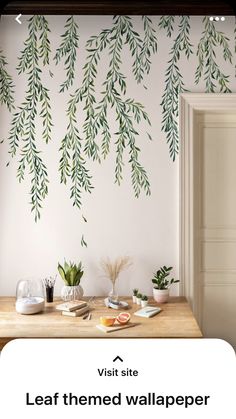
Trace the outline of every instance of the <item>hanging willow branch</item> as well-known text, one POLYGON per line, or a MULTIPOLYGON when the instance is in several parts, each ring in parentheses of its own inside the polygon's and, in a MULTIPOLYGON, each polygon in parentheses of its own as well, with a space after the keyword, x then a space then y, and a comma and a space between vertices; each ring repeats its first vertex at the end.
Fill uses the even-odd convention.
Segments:
POLYGON ((208 93, 216 91, 216 86, 215 82, 218 82, 220 88, 220 92, 227 93, 232 92, 228 86, 229 82, 229 76, 227 76, 220 70, 219 66, 216 62, 216 48, 222 47, 223 51, 223 57, 225 61, 232 62, 232 54, 229 48, 228 39, 222 32, 216 30, 214 22, 210 21, 208 17, 203 18, 203 23, 205 23, 205 29, 202 37, 199 42, 197 51, 198 61, 198 66, 196 70, 195 77, 195 82, 197 85, 203 76, 205 81, 206 91, 208 93))
POLYGON ((36 142, 35 122, 38 110, 38 106, 40 103, 40 111, 39 115, 42 119, 43 125, 42 137, 47 144, 50 139, 52 124, 50 110, 50 101, 47 88, 42 84, 41 79, 40 59, 42 59, 44 65, 49 63, 50 44, 48 37, 49 30, 47 21, 44 16, 33 16, 29 21, 28 30, 29 28, 29 36, 24 44, 25 47, 20 56, 18 68, 19 74, 27 71, 28 77, 28 87, 24 101, 13 116, 9 138, 10 144, 10 153, 13 158, 19 148, 20 156, 17 174, 20 183, 24 178, 27 165, 31 176, 31 191, 30 189, 32 211, 34 212, 36 222, 40 217, 40 211, 42 206, 42 202, 45 198, 48 192, 48 176, 46 167, 40 155, 36 142))
POLYGON ((142 18, 144 26, 144 41, 139 44, 139 48, 136 48, 136 59, 133 66, 133 71, 136 79, 139 84, 143 80, 145 73, 149 74, 151 67, 151 55, 157 53, 157 41, 156 32, 152 25, 151 19, 147 16, 143 16, 142 18), (139 51, 140 48, 140 53, 139 51))
POLYGON ((169 37, 171 37, 173 31, 174 17, 175 16, 167 16, 165 15, 160 17, 160 21, 158 26, 162 29, 166 29, 168 38, 169 37))
POLYGON ((13 83, 12 78, 7 71, 5 67, 6 67, 7 63, 5 58, 2 53, 2 51, 0 51, 0 102, 1 104, 5 104, 10 112, 14 109, 14 96, 13 98, 14 91, 14 87, 13 83))
POLYGON ((75 74, 75 67, 77 51, 79 38, 78 33, 78 26, 75 21, 73 16, 70 16, 67 20, 65 26, 66 32, 61 36, 63 40, 57 50, 54 59, 57 65, 64 57, 65 59, 66 80, 61 84, 60 88, 60 92, 64 92, 65 89, 69 90, 69 87, 73 85, 75 74))
POLYGON ((92 186, 90 181, 91 177, 86 167, 84 158, 82 156, 82 141, 79 135, 79 132, 76 125, 76 104, 78 100, 78 96, 74 95, 69 102, 69 106, 67 112, 69 119, 69 124, 67 128, 67 132, 64 138, 63 138, 60 150, 62 154, 60 161, 59 169, 61 174, 61 183, 67 184, 68 177, 69 179, 70 177, 72 185, 70 190, 71 192, 71 197, 74 206, 81 207, 81 189, 83 189, 87 192, 91 192, 92 186))
POLYGON ((89 47, 92 43, 92 39, 96 39, 95 44, 97 44, 88 56, 87 61, 84 67, 84 76, 81 88, 77 89, 70 99, 67 111, 69 122, 66 134, 62 141, 60 149, 61 155, 59 170, 61 174, 61 183, 66 184, 68 179, 72 180, 71 193, 71 197, 73 200, 73 204, 79 208, 81 207, 81 193, 83 189, 88 192, 92 191, 91 177, 86 167, 85 159, 83 156, 82 141, 80 137, 76 118, 77 104, 85 100, 86 118, 83 127, 86 141, 85 146, 85 152, 95 160, 99 160, 98 152, 99 148, 94 139, 97 133, 97 129, 94 123, 94 116, 95 112, 93 104, 95 103, 95 95, 94 82, 97 72, 96 66, 100 57, 99 53, 106 47, 109 31, 103 30, 99 37, 92 37, 87 43, 87 50, 89 53, 89 47), (74 167, 74 175, 76 170, 75 157, 71 162, 72 156, 79 158, 78 170, 79 176, 72 175, 72 167, 74 167))
MULTIPOLYGON (((133 73, 137 81, 141 81, 145 73, 149 73, 151 64, 150 57, 151 53, 156 51, 157 45, 156 38, 151 19, 143 16, 145 36, 143 41, 138 33, 134 30, 131 19, 127 16, 114 16, 113 25, 110 29, 104 29, 99 35, 91 37, 88 41, 86 47, 88 54, 84 68, 84 75, 81 87, 77 89, 70 101, 68 111, 70 122, 67 128, 67 133, 60 148, 62 155, 60 162, 61 180, 64 184, 66 180, 70 175, 69 150, 75 146, 70 140, 70 131, 77 132, 77 140, 80 145, 80 155, 82 159, 82 151, 91 159, 101 161, 100 153, 104 158, 109 154, 110 148, 111 134, 107 114, 109 108, 115 110, 119 130, 115 133, 116 139, 116 157, 115 180, 119 185, 122 179, 123 159, 124 149, 129 148, 129 161, 131 168, 131 178, 136 198, 138 197, 142 188, 148 196, 150 192, 150 186, 147 174, 139 161, 140 150, 136 144, 136 137, 138 133, 134 124, 145 120, 150 126, 150 121, 143 105, 131 99, 126 97, 126 82, 125 77, 120 68, 122 60, 122 51, 125 44, 127 44, 134 59, 133 66, 133 73), (98 103, 96 99, 95 83, 98 64, 101 59, 101 53, 108 47, 110 57, 109 68, 103 83, 104 88, 101 93, 102 97, 98 103), (76 125, 76 107, 79 102, 83 103, 86 114, 83 126, 84 144, 83 151, 81 147, 81 140, 76 125), (102 137, 101 152, 97 139, 99 133, 102 137), (71 118, 71 108, 73 109, 71 118)), ((85 169, 87 189, 90 193, 92 187, 88 171, 85 169)), ((77 183, 79 197, 85 180, 81 180, 81 184, 77 183)), ((79 207, 82 205, 80 199, 73 203, 79 207)))
POLYGON ((178 35, 174 41, 173 45, 170 52, 170 60, 168 61, 169 65, 166 71, 165 88, 161 104, 163 109, 162 130, 166 133, 167 141, 171 158, 172 158, 174 162, 179 150, 178 129, 177 116, 178 118, 178 108, 179 94, 187 90, 184 87, 183 77, 178 66, 178 62, 182 53, 184 53, 188 60, 192 52, 192 46, 190 42, 189 35, 190 24, 189 23, 189 16, 182 16, 180 22, 178 35))

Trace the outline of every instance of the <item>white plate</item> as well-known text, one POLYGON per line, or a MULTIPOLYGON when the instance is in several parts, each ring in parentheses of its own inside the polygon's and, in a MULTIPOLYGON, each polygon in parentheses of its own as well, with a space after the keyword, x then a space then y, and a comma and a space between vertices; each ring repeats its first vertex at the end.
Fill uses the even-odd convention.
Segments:
POLYGON ((106 306, 107 307, 117 310, 125 309, 129 306, 127 302, 123 301, 119 301, 119 304, 112 304, 107 297, 104 301, 106 306))

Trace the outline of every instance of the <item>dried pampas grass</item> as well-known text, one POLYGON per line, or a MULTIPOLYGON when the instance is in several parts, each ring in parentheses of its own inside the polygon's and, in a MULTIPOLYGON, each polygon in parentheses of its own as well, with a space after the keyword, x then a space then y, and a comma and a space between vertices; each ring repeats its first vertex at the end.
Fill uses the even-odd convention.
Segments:
POLYGON ((110 280, 114 285, 118 277, 121 272, 129 267, 132 263, 131 258, 127 256, 123 256, 125 257, 119 257, 112 261, 107 257, 106 259, 102 259, 101 262, 101 266, 105 274, 110 280))

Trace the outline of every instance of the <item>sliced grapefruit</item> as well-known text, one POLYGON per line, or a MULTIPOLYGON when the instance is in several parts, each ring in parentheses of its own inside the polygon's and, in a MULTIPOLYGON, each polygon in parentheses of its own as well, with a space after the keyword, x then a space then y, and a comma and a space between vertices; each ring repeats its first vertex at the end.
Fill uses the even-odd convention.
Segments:
POLYGON ((130 313, 124 312, 123 312, 119 314, 116 319, 117 319, 118 322, 123 325, 128 323, 131 317, 130 313))

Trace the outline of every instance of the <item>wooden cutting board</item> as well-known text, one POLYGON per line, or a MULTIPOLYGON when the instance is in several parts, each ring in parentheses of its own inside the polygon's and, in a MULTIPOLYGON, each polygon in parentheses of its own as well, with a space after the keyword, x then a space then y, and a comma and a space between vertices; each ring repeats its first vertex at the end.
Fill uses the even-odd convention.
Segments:
POLYGON ((128 328, 133 327, 139 324, 140 323, 129 323, 125 325, 117 325, 108 327, 100 324, 95 326, 97 328, 103 332, 106 333, 114 332, 119 330, 128 328))

